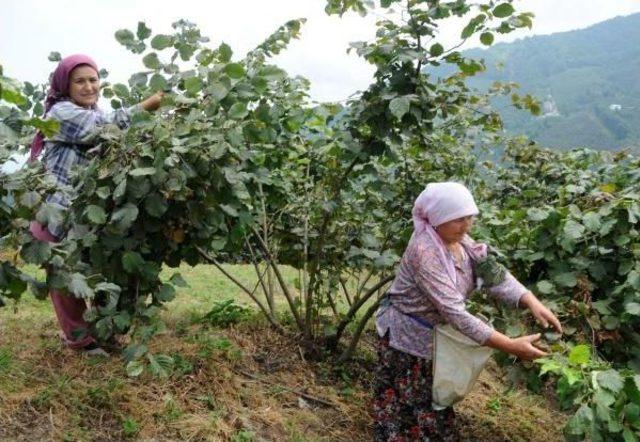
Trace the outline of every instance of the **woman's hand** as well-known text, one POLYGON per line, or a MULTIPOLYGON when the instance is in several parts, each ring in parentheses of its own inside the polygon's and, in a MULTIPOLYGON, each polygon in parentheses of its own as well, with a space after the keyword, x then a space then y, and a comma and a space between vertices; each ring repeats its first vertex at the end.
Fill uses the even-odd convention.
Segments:
POLYGON ((539 334, 523 336, 516 338, 512 338, 507 350, 506 351, 511 354, 516 356, 520 359, 525 360, 533 360, 547 355, 547 353, 534 346, 533 343, 540 339, 541 335, 539 334))
POLYGON ((506 352, 524 360, 531 360, 546 356, 547 353, 534 346, 533 343, 539 340, 541 335, 539 334, 517 337, 519 338, 510 338, 503 334, 497 331, 493 331, 492 335, 489 338, 484 344, 484 345, 506 352))
POLYGON ((147 111, 153 111, 158 109, 164 96, 164 92, 160 91, 154 94, 141 102, 140 104, 143 109, 147 111))
POLYGON ((552 325, 558 333, 562 333, 562 328, 560 323, 556 316, 543 304, 539 300, 532 292, 528 292, 522 296, 520 303, 528 308, 539 323, 546 328, 552 325))

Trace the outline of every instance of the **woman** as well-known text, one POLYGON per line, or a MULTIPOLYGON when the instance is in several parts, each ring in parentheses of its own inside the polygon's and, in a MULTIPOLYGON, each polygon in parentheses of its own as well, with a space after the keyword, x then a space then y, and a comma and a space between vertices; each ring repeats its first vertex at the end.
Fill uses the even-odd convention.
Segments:
MULTIPOLYGON (((376 326, 379 335, 378 356, 373 414, 375 425, 375 441, 432 440, 457 440, 454 410, 450 407, 440 410, 432 404, 433 325, 449 324, 479 344, 507 352, 527 361, 546 355, 532 344, 540 338, 539 334, 514 338, 507 337, 468 312, 465 307, 465 301, 475 288, 476 266, 487 254, 487 247, 472 240, 467 234, 471 228, 474 218, 479 212, 471 193, 461 184, 450 182, 429 184, 416 200, 413 210, 414 232, 404 253, 394 281, 388 293, 386 301, 377 313, 376 326)), ((508 272, 504 269, 501 280, 487 289, 492 295, 513 306, 527 307, 543 326, 552 325, 561 333, 561 326, 554 314, 508 272)))
MULTIPOLYGON (((155 94, 135 106, 108 114, 103 113, 97 106, 99 96, 100 82, 97 65, 89 56, 79 54, 67 57, 60 61, 52 76, 50 86, 45 103, 45 116, 60 123, 60 128, 57 134, 46 140, 41 133, 37 134, 31 146, 30 161, 36 161, 44 148, 43 160, 47 174, 52 177, 59 190, 47 199, 48 203, 55 205, 64 210, 70 205, 70 197, 71 171, 88 163, 90 158, 89 150, 94 146, 101 127, 107 124, 115 124, 123 129, 129 125, 131 116, 136 110, 143 109, 151 112, 159 107, 162 97, 161 93, 155 94)), ((83 317, 86 307, 85 301, 62 293, 57 290, 50 290, 50 295, 63 335, 64 342, 72 349, 82 350, 91 355, 108 355, 96 343, 95 339, 88 333, 88 325, 83 317)), ((36 238, 43 241, 56 242, 65 236, 64 225, 50 223, 45 227, 34 221, 29 229, 36 238)))

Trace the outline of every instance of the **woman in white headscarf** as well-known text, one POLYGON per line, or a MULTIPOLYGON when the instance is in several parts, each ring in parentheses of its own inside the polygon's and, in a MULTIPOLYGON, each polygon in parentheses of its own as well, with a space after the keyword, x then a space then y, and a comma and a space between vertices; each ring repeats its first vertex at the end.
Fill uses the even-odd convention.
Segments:
MULTIPOLYGON (((510 339, 467 311, 464 303, 475 289, 480 270, 486 272, 482 265, 487 262, 487 246, 473 241, 468 235, 475 217, 479 212, 472 195, 463 184, 451 182, 429 184, 416 200, 413 210, 414 232, 404 253, 392 285, 376 316, 376 327, 379 335, 378 356, 373 414, 376 441, 435 440, 458 440, 453 408, 449 405, 443 409, 432 401, 434 328, 447 324, 479 345, 504 351, 525 360, 530 360, 546 355, 532 344, 540 338, 539 334, 510 339)), ((561 333, 561 326, 556 316, 537 299, 535 295, 521 284, 503 267, 495 262, 484 278, 489 293, 514 307, 526 307, 544 327, 551 325, 561 333)))

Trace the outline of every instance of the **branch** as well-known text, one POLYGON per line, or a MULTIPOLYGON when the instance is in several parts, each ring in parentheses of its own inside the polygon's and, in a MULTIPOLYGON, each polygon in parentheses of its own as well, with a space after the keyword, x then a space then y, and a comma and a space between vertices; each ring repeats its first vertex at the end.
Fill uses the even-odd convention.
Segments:
MULTIPOLYGON (((245 243, 249 249, 252 256, 252 261, 257 276, 258 274, 259 281, 265 294, 265 298, 271 296, 271 294, 268 290, 266 285, 263 280, 264 272, 261 277, 260 272, 257 262, 257 258, 250 243, 245 236, 245 243)), ((270 311, 274 310, 270 306, 270 311)), ((268 269, 268 265, 265 270, 268 269)), ((267 300, 268 304, 269 302, 268 298, 267 300)))
POLYGON ((337 361, 339 364, 345 362, 352 357, 355 350, 360 339, 362 333, 368 321, 373 315, 381 303, 379 298, 367 311, 359 323, 357 328, 351 340, 349 345, 338 359, 337 361))
POLYGON ((230 280, 233 282, 241 289, 257 304, 260 309, 265 315, 269 321, 277 330, 283 332, 282 328, 275 320, 258 299, 254 296, 255 288, 253 292, 247 288, 239 281, 232 275, 228 272, 212 257, 198 246, 196 248, 203 259, 212 264, 220 271, 230 280))
POLYGON ((288 392, 293 393, 302 397, 309 400, 328 407, 337 408, 338 406, 330 401, 313 396, 306 393, 300 390, 294 389, 275 383, 252 374, 242 370, 233 370, 237 373, 241 375, 257 381, 263 383, 270 385, 275 386, 283 390, 288 392))
POLYGON ((339 281, 341 286, 343 290, 347 301, 350 308, 353 304, 353 303, 346 287, 345 281, 341 278, 339 278, 339 281))
POLYGON ((295 306, 292 295, 289 291, 287 286, 277 266, 274 261, 272 256, 262 238, 256 231, 254 227, 252 227, 252 231, 257 238, 259 242, 261 247, 267 258, 268 262, 271 266, 281 287, 289 305, 297 325, 300 331, 305 331, 304 324, 295 306))
POLYGON ((366 294, 359 299, 350 309, 345 317, 339 324, 336 329, 336 343, 340 339, 343 332, 346 327, 352 320, 359 309, 381 288, 385 285, 390 282, 394 279, 395 275, 390 275, 380 281, 375 285, 368 290, 366 294))

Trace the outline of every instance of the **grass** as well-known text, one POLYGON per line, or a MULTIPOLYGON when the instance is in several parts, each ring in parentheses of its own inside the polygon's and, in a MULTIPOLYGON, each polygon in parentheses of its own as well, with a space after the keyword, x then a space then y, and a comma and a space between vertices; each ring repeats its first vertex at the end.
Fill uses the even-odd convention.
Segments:
MULTIPOLYGON (((122 360, 115 357, 107 359, 89 358, 62 347, 50 303, 26 296, 16 310, 10 308, 0 309, 0 440, 208 440, 255 441, 262 440, 315 441, 372 440, 371 425, 368 410, 374 356, 366 346, 358 363, 338 368, 301 359, 296 343, 272 331, 256 312, 243 317, 239 324, 223 327, 196 321, 210 311, 217 302, 232 299, 253 309, 250 298, 211 266, 193 268, 184 265, 179 270, 191 287, 180 289, 176 299, 167 305, 162 314, 168 325, 166 332, 154 338, 150 350, 172 355, 176 366, 168 379, 155 379, 145 375, 140 378, 127 378, 122 360), (290 390, 297 390, 333 403, 333 408, 302 400, 290 390)), ((463 433, 470 439, 486 441, 515 440, 547 441, 562 440, 561 429, 567 417, 550 408, 543 398, 517 390, 508 392, 498 368, 489 367, 471 394, 457 409, 463 433)), ((253 269, 246 266, 225 266, 249 287, 256 282, 253 269)), ((287 280, 292 283, 297 275, 292 269, 284 269, 287 280)), ((173 272, 170 268, 162 275, 169 278, 173 272)))

